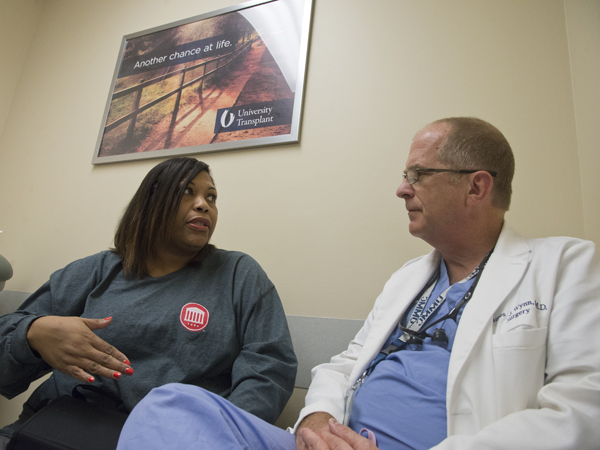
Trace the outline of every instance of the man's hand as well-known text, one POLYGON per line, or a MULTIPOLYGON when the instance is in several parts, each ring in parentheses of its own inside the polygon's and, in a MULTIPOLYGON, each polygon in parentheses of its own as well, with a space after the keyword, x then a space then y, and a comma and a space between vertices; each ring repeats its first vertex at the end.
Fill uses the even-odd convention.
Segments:
POLYGON ((92 382, 96 379, 89 374, 115 379, 121 378, 122 371, 131 376, 133 371, 126 356, 93 333, 92 330, 104 328, 110 324, 112 318, 102 319, 86 319, 78 317, 45 316, 37 319, 31 324, 27 334, 27 340, 31 349, 36 352, 52 367, 83 382, 92 382))
POLYGON ((307 428, 318 435, 324 434, 323 436, 330 434, 329 427, 329 420, 333 418, 330 414, 323 412, 316 412, 305 417, 299 425, 296 434, 296 442, 297 450, 306 450, 307 448, 303 440, 300 436, 300 429, 307 428))
POLYGON ((377 450, 377 447, 369 440, 359 435, 349 428, 340 424, 332 417, 328 422, 328 429, 329 433, 320 432, 316 433, 307 427, 298 429, 296 440, 298 449, 315 450, 377 450), (302 448, 298 443, 299 439, 302 443, 302 448))

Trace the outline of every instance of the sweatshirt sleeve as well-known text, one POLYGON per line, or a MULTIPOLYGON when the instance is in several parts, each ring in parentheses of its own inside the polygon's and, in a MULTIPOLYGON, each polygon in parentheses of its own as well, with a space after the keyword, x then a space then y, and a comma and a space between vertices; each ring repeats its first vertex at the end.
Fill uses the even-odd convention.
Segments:
POLYGON ((27 341, 27 333, 32 322, 41 317, 50 315, 69 316, 79 316, 83 311, 88 296, 100 282, 103 270, 102 266, 105 259, 119 258, 107 251, 93 256, 76 261, 52 274, 49 280, 34 293, 14 312, 0 317, 0 394, 10 399, 27 390, 31 382, 49 372, 51 368, 47 363, 31 350, 27 341))
POLYGON ((241 343, 241 350, 232 367, 232 392, 227 399, 237 406, 271 423, 276 421, 292 393, 297 369, 297 362, 282 304, 275 288, 259 265, 250 256, 244 255, 238 262, 233 285, 234 297, 239 304, 238 325, 238 332, 241 343))

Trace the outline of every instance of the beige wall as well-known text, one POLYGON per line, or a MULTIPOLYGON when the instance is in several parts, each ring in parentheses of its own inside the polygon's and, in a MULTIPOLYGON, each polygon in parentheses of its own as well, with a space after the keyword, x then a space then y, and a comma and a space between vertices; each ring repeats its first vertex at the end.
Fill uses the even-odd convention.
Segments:
POLYGON ((576 123, 581 175, 581 183, 583 204, 585 237, 600 244, 600 203, 597 198, 600 191, 600 125, 600 81, 600 0, 586 0, 584 1, 565 1, 565 9, 571 65, 576 123))
POLYGON ((28 52, 42 8, 44 0, 0 0, 0 62, 0 118, 0 136, 2 135, 4 124, 8 115, 10 107, 28 52))
MULTIPOLYGON (((387 277, 409 259, 428 251, 428 246, 408 235, 404 203, 395 197, 412 135, 426 123, 448 115, 475 115, 496 124, 512 143, 517 163, 513 203, 507 219, 526 236, 569 235, 600 241, 600 214, 597 204, 599 157, 598 147, 599 47, 600 14, 597 1, 523 0, 478 1, 315 0, 312 34, 300 144, 204 155, 200 157, 212 166, 219 191, 220 218, 213 242, 223 248, 245 251, 257 259, 277 286, 288 314, 364 319, 387 277)), ((0 0, 2 56, 0 98, 11 103, 0 108, 0 126, 0 251, 13 265, 15 274, 4 289, 32 292, 54 271, 73 260, 110 247, 116 220, 143 177, 159 161, 151 160, 94 167, 90 164, 122 36, 236 3, 230 0, 101 0, 0 0), (8 61, 20 74, 17 82, 6 67, 8 61), (25 5, 31 13, 22 15, 16 5, 25 5)))

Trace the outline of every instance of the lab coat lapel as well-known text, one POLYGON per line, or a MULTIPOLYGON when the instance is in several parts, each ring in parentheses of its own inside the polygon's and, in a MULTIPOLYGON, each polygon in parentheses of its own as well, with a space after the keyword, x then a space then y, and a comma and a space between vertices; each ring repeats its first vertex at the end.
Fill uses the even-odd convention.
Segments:
POLYGON ((482 274, 473 296, 464 310, 458 327, 450 361, 448 383, 448 392, 451 392, 454 381, 466 362, 476 343, 485 329, 489 329, 495 312, 524 275, 530 259, 531 251, 524 238, 519 235, 505 224, 499 238, 494 251, 487 264, 482 274))
POLYGON ((381 303, 378 308, 381 313, 375 315, 370 330, 369 336, 364 345, 361 357, 351 376, 351 381, 355 381, 364 371, 380 351, 388 338, 398 325, 400 318, 413 299, 422 289, 438 266, 441 258, 440 254, 435 250, 418 261, 400 270, 403 276, 391 279, 386 286, 382 294, 381 303))

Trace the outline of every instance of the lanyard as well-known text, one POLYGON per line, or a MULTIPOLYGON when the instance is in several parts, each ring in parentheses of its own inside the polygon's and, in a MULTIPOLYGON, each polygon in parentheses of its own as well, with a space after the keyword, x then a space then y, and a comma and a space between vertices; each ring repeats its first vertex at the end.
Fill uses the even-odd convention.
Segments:
MULTIPOLYGON (((475 278, 469 289, 453 309, 447 314, 429 325, 423 329, 422 328, 431 315, 445 302, 447 294, 453 285, 448 286, 429 307, 425 310, 426 305, 432 292, 440 277, 440 266, 436 271, 419 295, 415 298, 411 304, 415 306, 409 318, 406 322, 406 326, 401 325, 406 316, 406 312, 402 317, 398 326, 403 333, 394 343, 400 344, 408 342, 412 338, 423 339, 429 336, 425 331, 440 322, 451 318, 456 322, 457 315, 460 310, 468 301, 472 296, 481 274, 493 250, 492 249, 483 260, 468 277, 458 282, 457 284, 464 284, 475 278)), ((395 349, 391 349, 385 355, 395 351, 395 349)), ((411 311, 409 306, 407 311, 411 311)))
POLYGON ((404 332, 401 336, 380 352, 354 384, 345 394, 345 410, 343 424, 348 425, 354 397, 356 391, 363 383, 379 362, 386 358, 389 354, 400 350, 402 345, 407 342, 410 338, 415 337, 422 340, 429 336, 425 331, 440 322, 451 318, 456 322, 459 311, 471 298, 481 275, 494 249, 492 249, 484 258, 477 268, 466 278, 458 283, 464 283, 475 278, 468 291, 450 312, 422 329, 425 322, 439 307, 445 300, 451 285, 441 293, 433 304, 424 312, 425 306, 440 276, 440 265, 425 286, 412 302, 406 311, 410 311, 414 307, 413 311, 407 322, 407 327, 401 326, 408 312, 402 315, 398 327, 404 332))
MULTIPOLYGON (((440 294, 436 300, 431 304, 429 308, 425 309, 430 296, 436 285, 439 280, 441 270, 439 265, 434 274, 427 283, 419 295, 413 301, 413 305, 416 300, 413 311, 407 323, 407 328, 413 330, 418 331, 426 321, 438 308, 445 300, 446 295, 451 286, 450 286, 440 294)), ((440 265, 444 263, 441 261, 440 265)))

